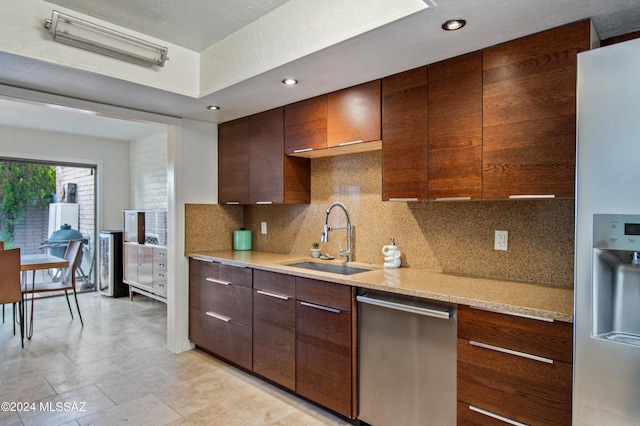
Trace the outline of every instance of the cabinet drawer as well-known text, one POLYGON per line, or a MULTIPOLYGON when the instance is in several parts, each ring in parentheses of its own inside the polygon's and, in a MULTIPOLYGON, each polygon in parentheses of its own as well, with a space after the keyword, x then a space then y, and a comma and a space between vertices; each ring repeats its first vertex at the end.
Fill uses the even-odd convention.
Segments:
POLYGON ((153 282, 154 286, 157 284, 165 284, 166 286, 167 280, 167 274, 166 270, 159 270, 155 268, 154 269, 153 278, 153 282))
POLYGON ((252 288, 253 273, 253 269, 233 266, 224 264, 220 264, 218 271, 218 279, 228 282, 232 285, 245 287, 252 288))
POLYGON ((295 298, 296 292, 296 280, 295 276, 259 270, 254 270, 253 285, 254 289, 262 290, 289 297, 295 298))
POLYGON ((337 284, 311 279, 296 277, 296 299, 312 303, 335 308, 345 311, 351 311, 354 298, 352 291, 352 287, 345 285, 337 284))
POLYGON ((550 322, 472 308, 460 305, 458 311, 458 337, 464 339, 475 341, 565 362, 572 363, 572 342, 573 328, 572 324, 556 321, 550 322))
POLYGON ((157 281, 159 282, 154 281, 153 286, 153 291, 154 293, 163 297, 167 297, 167 287, 166 278, 165 281, 157 281))
POLYGON ((154 262, 153 266, 154 272, 157 270, 166 271, 167 268, 166 263, 166 259, 159 260, 155 259, 154 258, 154 262))
POLYGON ((457 384, 458 400, 517 421, 527 424, 571 425, 572 372, 572 365, 557 361, 550 363, 476 346, 464 339, 458 339, 458 380, 457 384))
POLYGON ((165 248, 157 248, 157 247, 153 249, 153 255, 154 261, 161 261, 165 263, 166 263, 167 257, 167 249, 165 248))
POLYGON ((202 311, 198 309, 192 308, 189 311, 189 337, 195 344, 232 362, 246 369, 251 369, 252 361, 252 331, 250 327, 231 321, 227 321, 208 315, 206 311, 202 311))
POLYGON ((210 262, 206 261, 198 260, 191 258, 189 262, 189 268, 190 274, 203 277, 209 277, 216 278, 218 275, 218 271, 219 263, 215 262, 210 262))
POLYGON ((252 290, 247 288, 221 284, 209 281, 205 278, 199 277, 199 296, 197 291, 194 297, 198 296, 200 298, 192 300, 192 306, 200 309, 204 311, 211 311, 229 318, 236 322, 250 326, 252 322, 252 290))

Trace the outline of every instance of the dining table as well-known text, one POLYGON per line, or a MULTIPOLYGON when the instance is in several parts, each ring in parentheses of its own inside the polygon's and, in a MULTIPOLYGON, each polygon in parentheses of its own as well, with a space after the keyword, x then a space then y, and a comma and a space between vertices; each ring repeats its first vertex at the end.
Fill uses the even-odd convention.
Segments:
MULTIPOLYGON (((36 271, 68 267, 69 263, 66 259, 49 254, 42 253, 40 254, 21 254, 20 258, 22 277, 22 293, 25 294, 31 293, 31 304, 30 315, 27 314, 28 306, 23 309, 23 315, 21 327, 25 327, 24 330, 28 339, 32 339, 33 333, 34 298, 36 287, 36 271), (28 275, 28 271, 32 271, 31 289, 29 291, 28 275)), ((23 302, 28 305, 26 297, 23 302)), ((51 290, 55 290, 53 287, 51 290)))

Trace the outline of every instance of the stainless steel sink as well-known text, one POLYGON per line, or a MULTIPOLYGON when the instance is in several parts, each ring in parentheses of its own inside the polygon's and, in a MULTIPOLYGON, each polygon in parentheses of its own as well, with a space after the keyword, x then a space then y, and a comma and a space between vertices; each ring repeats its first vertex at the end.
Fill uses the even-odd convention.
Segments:
POLYGON ((297 262, 299 263, 287 264, 286 266, 294 267, 299 268, 310 270, 332 273, 344 275, 350 275, 368 271, 367 269, 357 268, 348 266, 344 266, 332 264, 319 263, 311 262, 297 262))

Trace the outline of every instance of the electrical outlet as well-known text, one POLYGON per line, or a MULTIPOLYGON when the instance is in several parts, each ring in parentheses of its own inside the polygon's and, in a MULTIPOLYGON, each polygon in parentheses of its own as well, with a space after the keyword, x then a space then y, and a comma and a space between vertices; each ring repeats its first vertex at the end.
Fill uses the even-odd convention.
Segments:
POLYGON ((494 250, 507 251, 508 247, 508 231, 504 230, 495 230, 494 250))
POLYGON ((267 234, 267 222, 261 222, 261 234, 267 234))

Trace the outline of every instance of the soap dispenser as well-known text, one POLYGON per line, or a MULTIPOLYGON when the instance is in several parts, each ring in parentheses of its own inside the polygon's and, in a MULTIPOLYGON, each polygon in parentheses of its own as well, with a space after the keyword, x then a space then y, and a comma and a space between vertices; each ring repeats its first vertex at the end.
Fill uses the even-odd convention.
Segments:
POLYGON ((399 268, 401 265, 401 253, 398 248, 395 244, 394 238, 390 238, 390 244, 383 247, 382 249, 382 253, 384 256, 384 262, 383 266, 386 268, 399 268))

